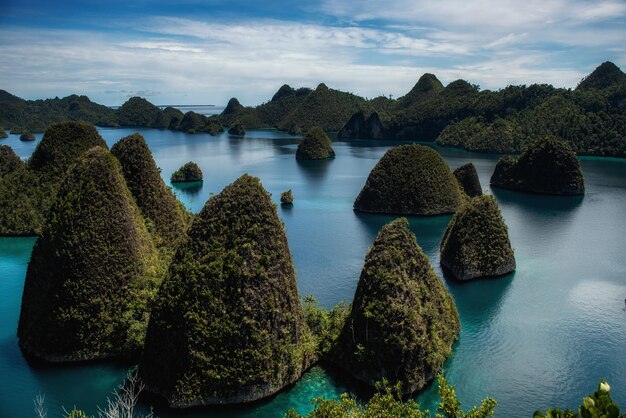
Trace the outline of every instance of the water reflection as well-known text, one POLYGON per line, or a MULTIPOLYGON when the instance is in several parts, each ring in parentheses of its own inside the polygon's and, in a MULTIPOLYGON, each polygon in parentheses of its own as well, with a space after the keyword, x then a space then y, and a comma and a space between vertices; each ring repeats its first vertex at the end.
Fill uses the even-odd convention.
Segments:
POLYGON ((311 179, 313 183, 318 183, 322 181, 326 176, 330 167, 333 163, 335 159, 326 159, 322 160, 296 160, 298 169, 303 173, 304 173, 307 178, 311 179))

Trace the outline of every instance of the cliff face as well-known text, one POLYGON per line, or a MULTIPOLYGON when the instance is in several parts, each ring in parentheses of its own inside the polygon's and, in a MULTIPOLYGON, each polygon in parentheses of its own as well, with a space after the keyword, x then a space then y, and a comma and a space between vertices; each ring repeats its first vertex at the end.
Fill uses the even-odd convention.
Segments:
POLYGON ((296 153, 296 159, 301 160, 318 160, 332 158, 336 155, 331 145, 331 141, 322 128, 317 126, 308 130, 299 144, 296 153))
POLYGON ((453 173, 459 184, 465 193, 470 197, 474 197, 482 195, 482 189, 479 178, 473 163, 468 163, 464 165, 457 168, 453 173))
POLYGON ((435 215, 455 212, 462 198, 462 194, 457 181, 441 156, 431 148, 414 144, 399 146, 389 150, 381 159, 372 170, 363 188, 356 199, 354 206, 355 210, 364 212, 409 215, 435 215))
POLYGON ((48 214, 42 235, 35 244, 26 277, 18 329, 19 345, 25 353, 50 361, 79 361, 111 357, 140 349, 146 324, 149 287, 155 286, 153 274, 156 263, 156 254, 140 213, 125 182, 118 162, 106 149, 95 147, 86 152, 67 174, 48 214))
POLYGON ((416 242, 415 237, 408 228, 407 219, 398 219, 382 228, 367 255, 357 288, 351 310, 340 336, 337 346, 331 354, 332 361, 357 379, 371 386, 385 377, 392 385, 400 381, 403 394, 410 394, 422 388, 434 378, 451 351, 451 347, 461 329, 455 302, 441 281, 435 274, 426 256, 416 242))
POLYGON ((584 180, 580 165, 572 148, 566 143, 554 137, 547 136, 532 143, 518 158, 507 156, 503 157, 498 161, 491 179, 491 186, 535 193, 562 195, 577 195, 584 194, 584 180))
POLYGON ((135 133, 120 140, 112 147, 111 151, 121 164, 123 174, 127 184, 149 226, 150 231, 159 245, 170 248, 174 248, 184 238, 186 227, 184 207, 178 202, 173 194, 166 186, 161 177, 151 152, 142 135, 135 133))
POLYGON ((441 265, 454 275, 459 280, 467 280, 484 277, 492 277, 504 275, 515 270, 516 264, 512 247, 509 239, 508 230, 493 196, 480 196, 471 199, 459 209, 450 222, 441 244, 441 265))
POLYGON ((170 267, 169 275, 160 290, 155 308, 151 316, 140 373, 149 390, 166 398, 171 406, 180 408, 198 405, 239 403, 253 401, 273 394, 299 378, 311 360, 304 348, 309 333, 304 322, 291 258, 283 225, 269 196, 257 178, 244 175, 209 201, 195 219, 188 233, 190 239, 179 248, 170 267))
POLYGON ((379 139, 383 138, 383 126, 377 113, 373 111, 366 120, 363 112, 360 111, 354 114, 342 129, 338 133, 338 138, 349 138, 372 139, 379 139))

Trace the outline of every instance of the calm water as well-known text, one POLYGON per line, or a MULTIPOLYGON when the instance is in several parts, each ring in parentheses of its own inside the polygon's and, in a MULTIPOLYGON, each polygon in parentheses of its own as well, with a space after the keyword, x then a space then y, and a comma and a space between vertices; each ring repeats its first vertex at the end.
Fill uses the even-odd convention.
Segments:
MULTIPOLYGON (((583 198, 553 197, 494 191, 507 223, 517 259, 518 271, 504 278, 459 284, 444 279, 456 299, 462 323, 461 337, 445 367, 445 372, 467 408, 488 395, 498 399, 497 417, 531 417, 534 410, 554 406, 576 407, 584 395, 593 391, 598 380, 604 377, 611 383, 613 398, 626 407, 626 227, 626 160, 582 159, 588 194, 583 198)), ((381 226, 393 218, 353 213, 352 203, 374 164, 394 142, 361 141, 334 142, 335 161, 297 162, 294 155, 298 139, 276 131, 253 131, 243 138, 224 135, 217 137, 147 129, 143 132, 167 183, 172 172, 189 159, 198 162, 207 179, 201 187, 178 189, 176 194, 196 213, 210 196, 246 172, 259 177, 277 203, 281 191, 292 188, 296 200, 292 209, 277 209, 285 224, 298 276, 300 295, 313 294, 328 308, 341 300, 351 302, 365 254, 381 226)), ((45 393, 50 417, 62 417, 62 407, 78 406, 93 414, 126 373, 128 365, 110 363, 65 367, 30 367, 20 354, 15 335, 24 277, 34 238, 0 238, 0 374, 5 382, 0 395, 0 417, 32 417, 32 398, 39 392, 45 393)), ((242 408, 197 410, 177 415, 157 405, 159 417, 280 416, 291 406, 302 412, 310 410, 309 397, 338 395, 350 385, 345 380, 314 367, 301 381, 268 401, 242 408)), ((450 217, 411 218, 411 228, 440 276, 438 245, 450 217)), ((476 166, 485 190, 497 156, 447 149, 438 149, 453 169, 471 160, 476 166)), ((15 135, 1 142, 13 146, 21 157, 28 158, 36 143, 21 143, 15 135)), ((118 129, 99 130, 110 145, 133 131, 118 129)), ((432 386, 416 398, 432 410, 437 389, 432 386)))

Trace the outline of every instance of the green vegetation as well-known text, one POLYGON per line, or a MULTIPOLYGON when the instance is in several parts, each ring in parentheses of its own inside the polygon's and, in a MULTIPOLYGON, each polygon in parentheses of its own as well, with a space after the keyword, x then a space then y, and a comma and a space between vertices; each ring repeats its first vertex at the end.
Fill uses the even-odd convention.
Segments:
POLYGON ((409 144, 393 148, 386 152, 370 173, 366 183, 356 199, 354 206, 355 210, 364 212, 409 215, 435 215, 455 212, 462 198, 462 194, 457 181, 441 156, 431 148, 414 144, 409 144))
POLYGON ((0 139, 4 139, 8 138, 8 135, 4 129, 0 129, 0 139))
POLYGON ((190 161, 184 165, 172 174, 171 178, 171 182, 194 182, 203 180, 203 175, 201 170, 199 166, 195 163, 190 161))
POLYGON ((547 410, 545 414, 539 411, 534 412, 533 418, 622 418, 626 418, 626 414, 620 414, 620 409, 618 405, 614 403, 610 396, 610 386, 606 381, 601 380, 598 385, 597 390, 591 395, 583 398, 583 403, 579 407, 577 412, 567 409, 563 411, 558 408, 552 408, 547 410))
POLYGON ((616 65, 611 62, 607 61, 598 66, 593 72, 582 80, 577 87, 577 90, 602 89, 620 85, 626 82, 626 75, 616 65))
POLYGON ((11 147, 4 145, 0 145, 0 179, 4 176, 18 169, 24 165, 21 159, 15 153, 11 147))
POLYGON ((254 128, 263 128, 268 126, 260 117, 256 109, 251 107, 245 107, 235 98, 231 98, 222 113, 219 115, 219 119, 222 124, 232 126, 239 122, 243 127, 254 128))
POLYGON ((420 77, 420 78, 411 91, 404 96, 399 98, 395 104, 399 108, 404 109, 423 101, 436 95, 441 92, 444 88, 443 84, 440 82, 434 74, 426 73, 420 77))
POLYGON ((228 132, 230 135, 243 136, 244 136, 246 132, 244 126, 241 122, 237 121, 229 128, 228 132))
POLYGON ((117 123, 121 126, 144 127, 150 127, 154 126, 161 112, 159 108, 143 98, 139 97, 132 97, 124 103, 116 112, 117 123))
POLYGON ((554 137, 547 136, 536 140, 517 158, 506 156, 499 159, 491 179, 491 185, 495 187, 537 193, 563 195, 577 195, 584 194, 584 180, 580 165, 572 148, 566 143, 554 137))
POLYGON ((179 110, 172 107, 167 107, 161 111, 160 111, 154 123, 153 127, 160 129, 178 130, 180 122, 182 121, 184 114, 179 110))
MULTIPOLYGON (((305 99, 312 91, 310 88, 303 88, 295 89, 285 84, 275 94, 270 101, 256 107, 256 109, 261 120, 267 125, 271 127, 278 127, 289 113, 300 106, 305 99)), ((289 125, 289 128, 293 125, 289 125)))
POLYGON ((292 205, 294 199, 293 194, 291 189, 288 189, 290 190, 281 193, 281 204, 284 205, 292 205))
POLYGON ((257 178, 244 175, 210 200, 195 218, 188 232, 189 238, 178 250, 170 267, 169 275, 159 291, 157 302, 151 316, 140 372, 148 390, 163 395, 173 407, 184 407, 205 404, 241 403, 267 397, 298 379, 315 357, 314 341, 304 321, 296 284, 295 272, 284 228, 270 197, 257 178))
POLYGON ((134 197, 145 219, 146 223, 158 246, 173 250, 184 237, 186 228, 186 212, 183 206, 165 185, 151 153, 142 135, 135 133, 120 140, 112 147, 111 151, 121 164, 123 174, 129 189, 134 197))
POLYGON ((46 219, 42 234, 35 244, 26 277, 18 329, 19 345, 26 353, 50 361, 78 361, 111 357, 132 352, 141 348, 151 300, 158 285, 156 252, 137 206, 124 180, 118 161, 104 148, 94 147, 81 156, 64 179, 46 219))
POLYGON ((189 111, 183 115, 183 117, 178 126, 178 130, 193 134, 196 133, 208 133, 214 136, 221 132, 225 131, 224 130, 219 120, 214 117, 208 118, 192 111, 189 111))
MULTIPOLYGON (((363 405, 348 394, 342 394, 339 399, 331 400, 320 398, 310 400, 314 405, 314 410, 305 416, 300 415, 294 410, 289 411, 284 418, 341 418, 345 417, 358 418, 428 418, 432 416, 428 410, 421 411, 418 404, 413 400, 403 401, 399 385, 391 387, 385 379, 376 385, 377 393, 363 405)), ((434 418, 482 418, 491 417, 496 406, 496 401, 490 398, 484 399, 479 407, 474 407, 468 412, 462 411, 453 386, 450 386, 442 375, 438 375, 440 401, 437 409, 441 414, 437 413, 434 418)))
POLYGON ((482 189, 479 178, 473 163, 471 162, 457 168, 453 173, 459 184, 465 193, 470 197, 474 197, 482 195, 482 189))
POLYGON ((336 131, 340 130, 347 120, 356 112, 366 107, 366 100, 358 96, 336 90, 330 89, 325 84, 320 84, 315 90, 310 93, 300 102, 298 106, 291 110, 278 124, 279 129, 287 130, 293 125, 298 125, 302 130, 307 130, 315 126, 319 126, 326 131, 336 131))
POLYGON ((314 126, 308 130, 299 144, 296 153, 296 159, 301 160, 318 160, 331 158, 335 158, 335 153, 331 145, 331 141, 322 128, 318 126, 314 126))
POLYGON ((372 386, 385 377, 393 384, 401 382, 401 393, 406 394, 412 393, 422 388, 434 378, 448 356, 460 330, 460 324, 455 302, 430 265, 427 257, 417 243, 415 236, 408 228, 408 221, 403 217, 383 226, 366 257, 350 312, 336 346, 331 355, 331 361, 360 381, 372 386))
POLYGON ((8 236, 23 235, 34 235, 40 232, 43 225, 43 220, 55 196, 61 180, 69 168, 83 152, 92 147, 99 146, 106 148, 106 144, 93 126, 87 123, 70 121, 50 125, 36 148, 27 164, 0 179, 0 204, 4 209, 0 214, 0 235, 8 236))
POLYGON ((353 115, 350 119, 338 133, 338 138, 349 138, 372 139, 379 139, 383 138, 383 132, 384 128, 377 112, 372 112, 366 120, 363 111, 359 111, 353 115))
POLYGON ((499 276, 514 271, 516 265, 513 250, 511 246, 506 225, 495 200, 492 196, 477 196, 462 205, 450 221, 441 244, 441 265, 450 272, 459 280, 468 280, 478 278, 499 276))
POLYGON ((91 102, 86 96, 71 95, 62 99, 56 98, 52 99, 27 101, 12 95, 4 90, 0 90, 0 125, 14 133, 20 133, 24 131, 35 132, 43 132, 49 124, 71 120, 83 120, 101 126, 116 126, 115 111, 108 107, 91 102))
POLYGON ((36 138, 35 137, 32 133, 28 132, 25 132, 21 134, 19 139, 22 141, 35 141, 36 138))

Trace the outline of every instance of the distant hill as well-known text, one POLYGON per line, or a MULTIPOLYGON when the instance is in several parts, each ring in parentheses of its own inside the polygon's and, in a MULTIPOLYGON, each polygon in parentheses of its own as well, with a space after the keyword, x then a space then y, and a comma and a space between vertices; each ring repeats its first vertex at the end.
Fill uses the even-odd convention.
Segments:
POLYGON ((608 87, 617 86, 623 83, 626 83, 626 74, 624 74, 618 66, 611 62, 607 61, 598 66, 594 71, 582 80, 577 87, 577 90, 598 89, 603 89, 608 87))

